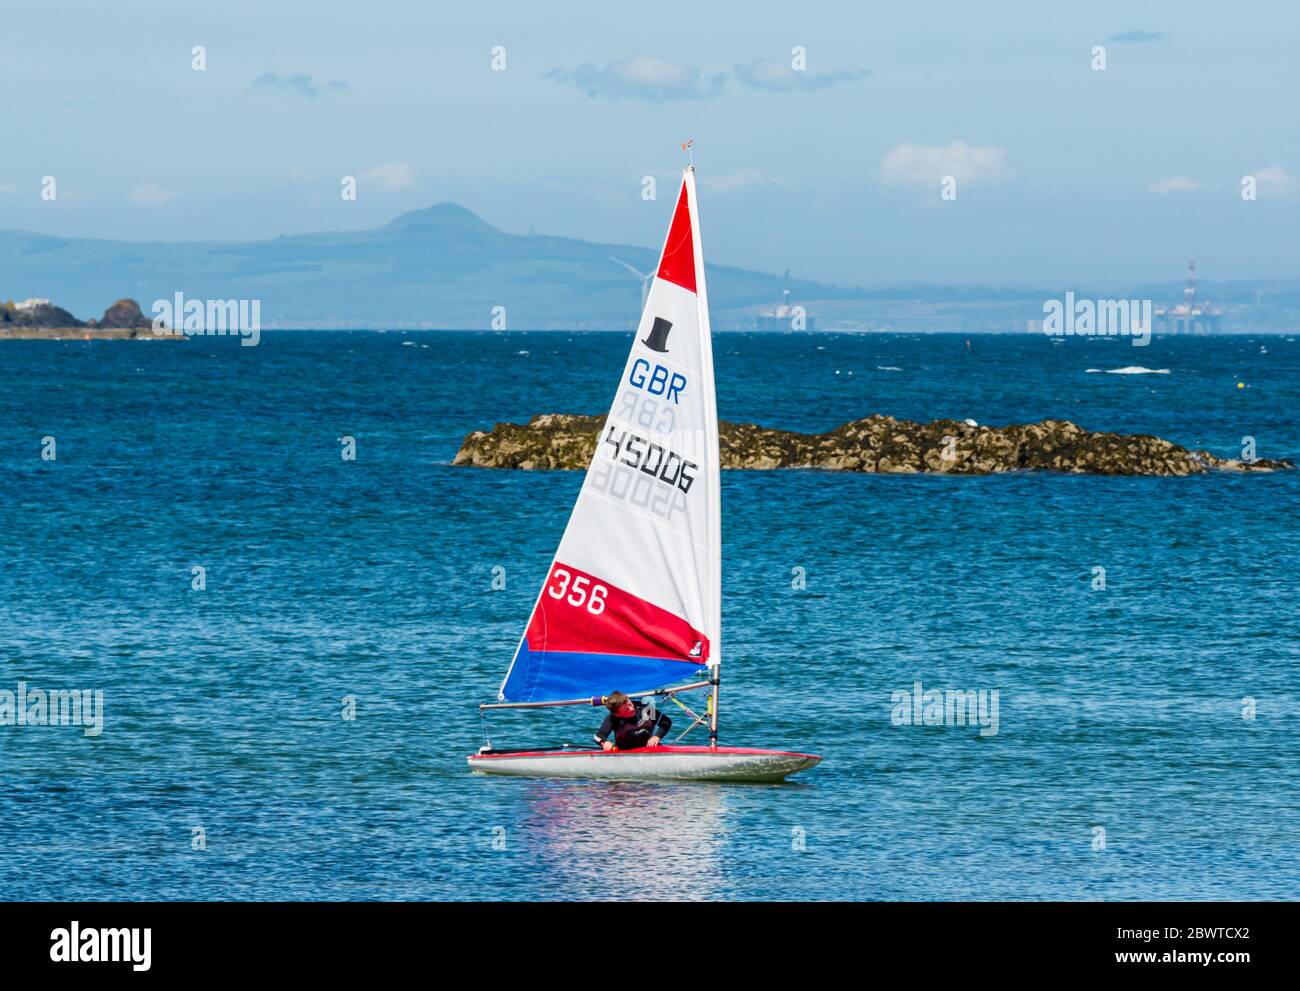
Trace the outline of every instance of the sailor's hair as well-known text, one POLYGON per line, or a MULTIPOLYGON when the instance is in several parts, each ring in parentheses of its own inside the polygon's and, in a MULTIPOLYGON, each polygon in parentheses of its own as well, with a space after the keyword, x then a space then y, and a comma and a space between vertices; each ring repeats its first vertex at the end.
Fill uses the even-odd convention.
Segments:
POLYGON ((603 701, 606 707, 612 711, 615 711, 630 700, 626 694, 620 691, 615 691, 603 697, 603 701))

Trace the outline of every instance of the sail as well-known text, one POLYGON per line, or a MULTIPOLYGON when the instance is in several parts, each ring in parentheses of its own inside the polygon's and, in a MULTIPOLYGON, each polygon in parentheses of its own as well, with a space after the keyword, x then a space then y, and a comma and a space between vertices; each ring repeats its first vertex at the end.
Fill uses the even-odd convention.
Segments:
POLYGON ((704 665, 720 663, 721 555, 718 431, 712 353, 693 168, 688 167, 631 350, 575 507, 498 697, 505 702, 540 702, 656 689, 697 676, 704 665))

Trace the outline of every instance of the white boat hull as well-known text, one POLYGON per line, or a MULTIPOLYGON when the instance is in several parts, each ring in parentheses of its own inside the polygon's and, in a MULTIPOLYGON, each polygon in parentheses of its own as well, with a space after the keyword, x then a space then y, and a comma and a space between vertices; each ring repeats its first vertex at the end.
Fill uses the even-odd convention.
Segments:
POLYGON ((505 775, 622 780, 677 780, 700 781, 778 782, 790 775, 814 766, 822 759, 817 756, 793 752, 731 747, 662 746, 652 748, 606 751, 584 750, 487 752, 467 758, 469 767, 477 773, 505 775))

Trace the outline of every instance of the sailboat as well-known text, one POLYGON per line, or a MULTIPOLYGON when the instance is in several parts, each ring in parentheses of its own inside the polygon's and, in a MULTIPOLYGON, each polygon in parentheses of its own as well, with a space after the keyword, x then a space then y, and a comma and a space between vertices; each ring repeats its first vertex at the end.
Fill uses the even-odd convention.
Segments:
POLYGON ((480 705, 480 711, 602 704, 605 695, 618 690, 633 698, 673 703, 690 718, 684 732, 658 746, 607 750, 591 745, 509 750, 494 749, 490 742, 467 760, 472 771, 491 774, 595 778, 773 782, 819 763, 820 756, 786 751, 724 746, 718 743, 720 671, 722 659, 720 459, 712 347, 693 165, 686 167, 669 228, 618 389, 567 526, 495 702, 480 705), (677 696, 698 691, 707 692, 702 713, 677 696), (707 726, 708 744, 685 744, 681 740, 700 726, 707 726))

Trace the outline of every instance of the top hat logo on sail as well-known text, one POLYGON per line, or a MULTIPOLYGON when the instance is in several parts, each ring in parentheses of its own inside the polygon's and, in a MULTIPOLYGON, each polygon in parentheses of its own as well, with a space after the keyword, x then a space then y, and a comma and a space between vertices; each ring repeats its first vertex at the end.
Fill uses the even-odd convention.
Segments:
POLYGON ((642 343, 652 350, 662 353, 668 353, 667 337, 673 326, 671 322, 661 317, 656 317, 650 332, 642 343))

